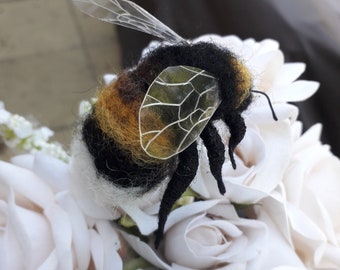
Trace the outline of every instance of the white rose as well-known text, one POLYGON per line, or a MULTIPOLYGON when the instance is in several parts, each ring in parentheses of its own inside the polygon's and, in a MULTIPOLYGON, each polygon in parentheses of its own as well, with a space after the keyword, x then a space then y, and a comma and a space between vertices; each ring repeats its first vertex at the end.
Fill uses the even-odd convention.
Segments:
MULTIPOLYGON (((296 116, 296 107, 287 104, 278 107, 281 116, 285 115, 286 120, 275 122, 268 113, 267 111, 257 116, 262 121, 255 124, 250 121, 244 138, 235 150, 236 170, 232 168, 226 151, 225 163, 222 169, 222 176, 226 189, 226 193, 224 196, 233 202, 244 204, 251 203, 255 203, 271 193, 281 181, 284 171, 289 159, 292 146, 291 129, 291 123, 288 119, 296 116)), ((200 153, 200 166, 197 173, 196 178, 191 185, 192 189, 205 198, 209 199, 222 197, 219 193, 215 179, 211 174, 205 148, 202 145, 200 153)), ((221 136, 227 149, 229 133, 219 127, 221 136)), ((222 126, 220 121, 217 126, 222 126)))
POLYGON ((256 220, 239 218, 233 206, 228 203, 215 201, 204 201, 185 206, 180 209, 170 217, 167 226, 168 229, 164 241, 164 253, 167 260, 175 264, 194 269, 204 269, 227 265, 245 265, 261 253, 262 247, 267 235, 266 225, 256 220))
POLYGON ((120 244, 117 234, 108 221, 95 219, 88 220, 68 191, 68 166, 64 163, 51 157, 43 155, 36 155, 35 159, 32 155, 14 157, 13 164, 0 161, 0 269, 6 270, 21 269, 88 269, 92 267, 99 269, 122 269, 122 262, 117 252, 120 244))
POLYGON ((145 243, 140 241, 134 236, 123 234, 124 237, 134 249, 146 259, 155 265, 163 269, 213 269, 229 265, 229 267, 240 267, 236 269, 244 269, 249 261, 255 258, 261 253, 262 245, 267 234, 267 229, 264 223, 254 220, 239 218, 233 206, 226 201, 211 200, 207 201, 196 202, 182 207, 170 213, 165 229, 165 235, 160 249, 163 250, 163 255, 160 257, 145 243), (160 259, 164 256, 166 261, 160 259))
MULTIPOLYGON (((301 63, 284 63, 284 58, 277 42, 269 39, 259 42, 252 39, 242 40, 234 36, 204 35, 194 40, 194 42, 204 41, 213 42, 229 49, 241 58, 252 74, 254 79, 254 89, 262 91, 269 95, 279 121, 275 122, 265 97, 254 93, 254 101, 243 114, 247 127, 247 131, 244 138, 235 150, 235 157, 237 169, 233 170, 229 161, 230 156, 226 155, 226 161, 223 168, 223 178, 227 192, 225 196, 231 201, 241 203, 255 203, 272 192, 280 182, 289 159, 292 146, 291 126, 297 118, 298 112, 297 108, 287 102, 304 100, 315 93, 320 84, 310 81, 296 80, 305 69, 305 65, 301 63)), ((210 173, 208 161, 203 149, 200 161, 202 165, 192 186, 195 191, 205 198, 220 198, 214 177, 210 173)), ((220 133, 223 138, 227 149, 229 133, 225 127, 220 133)))
POLYGON ((329 151, 329 147, 321 144, 320 140, 321 126, 317 124, 311 128, 297 140, 294 146, 292 158, 283 181, 288 202, 287 211, 291 225, 292 237, 297 252, 304 261, 306 265, 315 268, 339 269, 340 265, 340 186, 340 160, 329 151))
POLYGON ((263 202, 266 207, 257 207, 256 214, 252 218, 240 218, 232 205, 227 201, 215 200, 195 202, 171 212, 165 230, 165 237, 158 251, 153 250, 153 243, 142 242, 138 237, 124 233, 123 236, 135 251, 155 266, 161 269, 245 269, 249 270, 268 269, 299 269, 306 269, 293 248, 287 239, 287 232, 275 223, 279 220, 272 218, 275 208, 283 220, 286 216, 282 204, 274 198, 268 197, 263 202), (280 252, 272 252, 278 249, 280 252))

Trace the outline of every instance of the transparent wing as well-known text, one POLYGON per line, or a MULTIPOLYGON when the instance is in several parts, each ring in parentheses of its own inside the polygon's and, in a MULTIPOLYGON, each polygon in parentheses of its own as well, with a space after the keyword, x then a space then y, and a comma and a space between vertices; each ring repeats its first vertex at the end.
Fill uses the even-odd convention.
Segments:
POLYGON ((149 88, 142 103, 139 114, 139 125, 141 146, 148 155, 160 159, 166 159, 181 152, 185 149, 197 139, 204 128, 221 102, 219 95, 217 79, 207 72, 198 68, 186 66, 173 66, 165 69, 161 73, 154 81, 149 88))
POLYGON ((146 11, 136 4, 130 1, 124 0, 72 0, 75 6, 85 13, 91 16, 104 21, 141 31, 156 36, 173 43, 183 41, 181 37, 172 30, 146 11))

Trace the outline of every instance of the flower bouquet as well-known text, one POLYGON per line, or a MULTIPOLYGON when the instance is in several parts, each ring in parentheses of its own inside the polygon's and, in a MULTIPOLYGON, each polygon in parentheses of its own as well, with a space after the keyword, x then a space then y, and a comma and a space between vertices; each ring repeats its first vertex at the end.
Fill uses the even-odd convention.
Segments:
MULTIPOLYGON (((126 192, 101 176, 90 153, 82 141, 81 128, 76 131, 71 149, 65 152, 59 144, 48 142, 53 132, 46 127, 38 128, 24 118, 6 111, 4 105, 0 103, 0 133, 6 145, 29 153, 15 156, 8 162, 0 161, 0 269, 226 269, 340 269, 340 198, 340 160, 329 151, 329 147, 320 142, 321 125, 317 124, 303 133, 301 122, 297 120, 298 108, 288 102, 302 102, 315 93, 318 87, 318 82, 297 80, 306 67, 301 63, 284 63, 284 57, 277 42, 269 39, 258 42, 252 39, 242 40, 235 36, 204 35, 196 39, 192 43, 208 42, 226 48, 239 58, 250 72, 254 89, 259 89, 269 96, 278 120, 274 121, 265 96, 255 96, 242 115, 247 129, 243 138, 234 150, 236 169, 232 167, 227 151, 221 172, 226 193, 222 194, 216 186, 216 178, 211 169, 209 152, 201 139, 197 140, 198 166, 194 180, 172 207, 164 227, 164 235, 157 249, 154 244, 157 234, 158 216, 162 198, 169 180, 164 181, 136 198, 134 191, 126 192)), ((221 119, 214 123, 225 149, 229 147, 230 129, 221 119)), ((80 103, 80 117, 82 125, 92 112, 99 100, 94 99, 80 103)), ((160 46, 161 42, 153 42, 143 51, 142 60, 160 46)), ((109 86, 117 80, 117 75, 105 75, 104 80, 109 86)), ((106 164, 107 168, 112 169, 111 164, 106 164)))

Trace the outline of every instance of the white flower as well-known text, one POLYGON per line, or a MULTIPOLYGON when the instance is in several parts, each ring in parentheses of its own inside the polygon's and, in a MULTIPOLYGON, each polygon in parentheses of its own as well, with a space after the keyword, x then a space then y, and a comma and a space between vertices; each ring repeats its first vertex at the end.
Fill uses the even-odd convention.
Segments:
POLYGON ((265 240, 267 236, 267 231, 264 224, 255 220, 239 218, 233 206, 228 203, 213 201, 204 201, 195 203, 182 207, 169 218, 166 235, 164 241, 164 253, 167 260, 175 264, 190 268, 199 269, 205 269, 224 265, 228 264, 245 265, 250 261, 260 254, 265 240))
POLYGON ((15 157, 12 164, 0 161, 0 269, 8 270, 19 269, 88 269, 92 266, 96 269, 121 269, 122 263, 117 251, 120 245, 117 234, 109 222, 105 220, 88 219, 80 209, 68 189, 68 166, 64 163, 51 157, 39 154, 35 157, 28 155, 15 157))
POLYGON ((165 229, 165 238, 162 243, 163 255, 159 256, 145 243, 138 240, 138 238, 123 233, 124 237, 134 249, 146 259, 155 265, 163 269, 211 269, 215 267, 228 265, 236 267, 241 265, 246 266, 249 261, 253 259, 261 253, 262 245, 265 240, 267 233, 266 226, 261 222, 254 220, 239 218, 233 206, 226 201, 213 200, 211 201, 203 201, 190 204, 177 209, 170 214, 165 229), (160 259, 164 256, 166 260, 160 259))
POLYGON ((10 118, 11 114, 7 111, 5 110, 3 102, 0 101, 0 125, 2 125, 7 124, 10 118))
MULTIPOLYGON (((289 267, 299 269, 305 269, 302 263, 278 226, 268 213, 267 209, 260 209, 258 218, 240 218, 236 212, 234 206, 225 201, 216 200, 197 202, 177 209, 170 214, 165 230, 165 238, 158 252, 152 249, 153 243, 147 243, 134 236, 122 232, 123 236, 138 254, 160 269, 245 269, 249 270, 266 269, 274 269, 274 267, 289 267), (278 251, 273 254, 273 249, 278 251)), ((280 205, 276 202, 275 206, 280 205)))
POLYGON ((56 157, 61 160, 66 162, 69 158, 68 154, 64 151, 61 145, 57 143, 52 143, 48 142, 49 138, 55 133, 53 131, 46 127, 35 128, 34 125, 23 117, 15 114, 10 113, 4 109, 4 104, 0 101, 0 134, 3 138, 6 145, 12 148, 18 148, 18 150, 24 150, 31 153, 35 153, 39 152, 47 154, 56 157))
POLYGON ((321 125, 316 125, 311 128, 296 141, 294 145, 292 157, 283 181, 287 197, 287 212, 290 220, 293 242, 296 250, 307 266, 315 268, 321 268, 334 269, 339 267, 340 263, 340 196, 340 160, 331 153, 328 146, 320 144, 321 125))
POLYGON ((98 98, 91 98, 90 101, 86 101, 84 100, 80 102, 79 107, 79 116, 84 117, 92 110, 92 106, 96 103, 97 99, 98 98))
POLYGON ((108 85, 117 79, 117 75, 115 74, 104 74, 103 79, 105 84, 108 85))
MULTIPOLYGON (((303 100, 314 94, 320 84, 315 82, 296 80, 305 69, 305 65, 300 63, 285 64, 282 53, 277 42, 269 39, 257 43, 252 39, 242 40, 235 36, 203 35, 192 42, 207 41, 227 48, 236 54, 250 70, 253 76, 254 89, 266 92, 269 96, 279 120, 275 123, 267 101, 263 96, 255 94, 254 100, 248 109, 243 114, 247 127, 247 131, 244 138, 235 150, 235 157, 237 169, 233 170, 229 161, 229 157, 226 153, 226 161, 223 167, 223 179, 227 190, 226 197, 233 202, 242 203, 254 203, 269 195, 278 185, 282 178, 290 157, 293 141, 291 133, 292 126, 297 118, 298 108, 286 102, 303 100)), ((201 164, 195 181, 192 185, 193 189, 205 198, 220 198, 214 177, 210 173, 209 166, 204 147, 202 148, 200 159, 201 164)), ((228 128, 217 122, 222 137, 227 147, 229 134, 228 128)))
POLYGON ((88 101, 81 101, 79 105, 79 115, 82 116, 87 115, 91 110, 92 106, 90 102, 88 101))
POLYGON ((19 139, 21 139, 30 136, 33 132, 33 127, 31 123, 24 118, 18 115, 14 115, 9 119, 8 124, 8 128, 12 130, 19 139))
MULTIPOLYGON (((258 123, 258 126, 248 127, 247 131, 244 138, 236 149, 235 154, 235 158, 237 167, 236 170, 232 169, 226 150, 226 159, 222 171, 222 175, 227 191, 225 195, 230 201, 244 204, 255 203, 272 192, 280 182, 289 158, 292 145, 291 132, 291 125, 289 121, 280 121, 276 122, 272 120, 272 125, 258 123)), ((206 155, 204 146, 201 149, 200 164, 196 178, 190 187, 205 198, 220 198, 221 196, 218 191, 215 178, 212 175, 209 168, 209 162, 206 155)), ((228 132, 224 132, 222 135, 227 147, 228 132)), ((293 112, 295 107, 286 107, 286 109, 293 108, 293 112)))

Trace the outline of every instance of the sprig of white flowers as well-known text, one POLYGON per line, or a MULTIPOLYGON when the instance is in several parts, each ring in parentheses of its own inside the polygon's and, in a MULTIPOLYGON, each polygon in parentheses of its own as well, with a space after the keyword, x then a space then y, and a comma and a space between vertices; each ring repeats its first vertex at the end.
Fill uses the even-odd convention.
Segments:
POLYGON ((78 109, 79 116, 84 117, 89 113, 90 113, 94 104, 96 103, 97 99, 98 98, 91 98, 89 101, 85 100, 81 101, 79 105, 79 111, 78 109))
POLYGON ((34 124, 23 117, 17 114, 12 114, 6 110, 2 101, 0 101, 0 136, 3 140, 6 145, 11 148, 15 148, 22 151, 33 153, 41 152, 50 155, 59 159, 63 161, 68 162, 69 160, 69 156, 66 152, 61 145, 55 142, 49 142, 50 137, 54 136, 54 132, 45 126, 36 128, 34 124))

